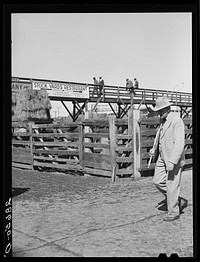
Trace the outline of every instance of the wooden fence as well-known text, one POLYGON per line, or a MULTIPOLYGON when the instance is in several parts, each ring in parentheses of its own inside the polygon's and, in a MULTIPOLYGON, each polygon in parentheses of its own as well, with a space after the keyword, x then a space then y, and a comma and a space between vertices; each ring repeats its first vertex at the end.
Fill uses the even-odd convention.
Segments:
MULTIPOLYGON (((40 168, 50 168, 68 170, 73 170, 84 173, 111 177, 113 182, 116 176, 129 176, 133 175, 135 178, 141 176, 141 172, 154 169, 155 163, 152 163, 148 169, 147 165, 149 160, 149 149, 152 147, 154 138, 156 133, 156 129, 160 122, 159 118, 146 118, 140 119, 140 110, 129 111, 128 119, 116 119, 113 115, 106 120, 87 119, 78 123, 67 124, 63 125, 57 124, 36 124, 32 123, 26 124, 13 124, 12 155, 12 166, 31 169, 40 168)), ((185 126, 185 146, 186 164, 192 164, 192 118, 183 119, 185 126)))
MULTIPOLYGON (((145 118, 141 120, 140 125, 140 143, 141 153, 140 166, 139 171, 145 171, 149 170, 154 169, 155 165, 155 163, 151 163, 151 164, 148 169, 148 162, 150 157, 148 151, 149 153, 150 148, 152 148, 154 139, 156 134, 156 130, 158 126, 160 123, 160 118, 156 117, 157 118, 145 118)), ((183 121, 185 125, 185 166, 191 165, 192 163, 192 156, 193 152, 192 143, 192 119, 191 117, 189 118, 183 118, 183 121)))

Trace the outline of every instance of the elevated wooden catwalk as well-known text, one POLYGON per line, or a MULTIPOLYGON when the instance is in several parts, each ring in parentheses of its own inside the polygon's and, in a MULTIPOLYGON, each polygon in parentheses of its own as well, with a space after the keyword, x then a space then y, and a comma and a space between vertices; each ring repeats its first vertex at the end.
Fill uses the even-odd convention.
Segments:
MULTIPOLYGON (((13 95, 21 89, 27 88, 34 89, 34 84, 39 82, 38 89, 45 89, 49 92, 49 96, 50 100, 60 101, 68 112, 75 122, 78 116, 88 110, 88 103, 93 103, 92 111, 95 111, 99 103, 107 103, 110 107, 115 115, 119 118, 123 118, 127 113, 130 107, 131 100, 130 95, 127 91, 125 86, 114 86, 104 85, 103 93, 100 98, 99 95, 94 93, 94 89, 98 87, 97 85, 84 83, 72 82, 61 81, 55 80, 35 79, 16 77, 12 77, 12 89, 13 95), (73 106, 73 112, 70 111, 64 101, 72 102, 73 106), (118 104, 117 113, 112 104, 118 104), (74 91, 72 91, 74 87, 74 91)), ((154 105, 156 98, 164 95, 168 97, 170 101, 173 105, 181 107, 181 114, 187 116, 192 110, 192 95, 191 93, 163 90, 159 90, 144 88, 140 87, 140 88, 136 90, 133 102, 137 109, 143 104, 148 108, 149 105, 154 105)))

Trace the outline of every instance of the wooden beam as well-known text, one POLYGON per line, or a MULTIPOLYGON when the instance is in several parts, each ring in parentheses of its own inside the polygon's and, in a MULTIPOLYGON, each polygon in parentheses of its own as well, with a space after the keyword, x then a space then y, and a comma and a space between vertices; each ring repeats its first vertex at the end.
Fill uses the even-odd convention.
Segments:
POLYGON ((116 164, 117 166, 116 161, 116 134, 115 117, 113 116, 109 116, 109 126, 110 142, 110 149, 111 165, 111 178, 112 184, 115 180, 116 174, 116 164))
POLYGON ((84 139, 83 132, 84 134, 83 127, 82 123, 80 123, 79 126, 79 161, 81 168, 84 168, 84 159, 83 161, 84 155, 84 139))
POLYGON ((129 111, 130 107, 129 103, 128 105, 127 103, 123 109, 122 107, 122 113, 120 117, 123 118, 125 114, 128 116, 127 112, 129 111))
POLYGON ((134 176, 135 178, 139 178, 141 175, 139 171, 139 169, 141 165, 141 154, 140 149, 141 151, 140 138, 140 127, 138 123, 138 121, 140 118, 140 110, 133 110, 133 128, 132 132, 133 136, 133 159, 134 157, 133 164, 134 176))
POLYGON ((92 109, 91 112, 95 111, 96 108, 99 102, 101 101, 102 97, 99 97, 96 103, 92 109))
POLYGON ((63 101, 61 99, 61 102, 69 114, 72 119, 73 119, 73 116, 63 101))
POLYGON ((111 103, 108 103, 110 107, 117 118, 117 115, 112 106, 111 103))
POLYGON ((33 160, 34 162, 33 157, 33 136, 32 123, 29 123, 29 128, 30 136, 29 140, 30 144, 30 151, 31 163, 32 171, 33 169, 33 160))

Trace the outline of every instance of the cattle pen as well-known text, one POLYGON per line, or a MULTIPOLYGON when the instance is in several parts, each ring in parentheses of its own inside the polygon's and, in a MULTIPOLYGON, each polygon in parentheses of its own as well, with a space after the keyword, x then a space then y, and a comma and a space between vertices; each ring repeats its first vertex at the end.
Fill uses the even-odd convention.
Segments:
MULTIPOLYGON (((128 118, 119 119, 114 115, 109 116, 105 119, 98 119, 86 118, 80 121, 67 124, 37 124, 33 122, 20 123, 18 122, 12 122, 12 166, 27 169, 50 169, 79 172, 81 174, 86 174, 110 177, 113 183, 117 177, 131 176, 134 178, 139 178, 143 172, 154 170, 155 162, 148 167, 149 155, 149 149, 152 147, 157 127, 160 123, 160 119, 156 117, 149 118, 141 117, 140 110, 135 109, 128 111, 128 118)), ((183 118, 185 126, 185 150, 186 166, 192 165, 192 117, 183 118)))

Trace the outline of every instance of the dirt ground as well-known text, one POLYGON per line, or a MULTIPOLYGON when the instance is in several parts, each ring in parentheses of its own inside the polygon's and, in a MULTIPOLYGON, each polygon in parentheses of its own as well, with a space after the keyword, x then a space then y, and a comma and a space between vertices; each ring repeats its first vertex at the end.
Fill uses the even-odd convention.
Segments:
POLYGON ((13 192, 13 205, 12 220, 13 226, 12 230, 13 240, 12 247, 13 257, 158 257, 161 252, 169 256, 174 253, 181 257, 193 257, 193 227, 192 170, 183 171, 182 178, 181 196, 188 200, 188 206, 184 210, 179 219, 172 222, 164 222, 163 217, 166 213, 156 208, 158 202, 162 201, 163 197, 158 191, 152 181, 152 176, 143 177, 138 180, 131 178, 119 178, 112 184, 109 178, 76 175, 52 172, 27 171, 13 168, 12 180, 13 192))

